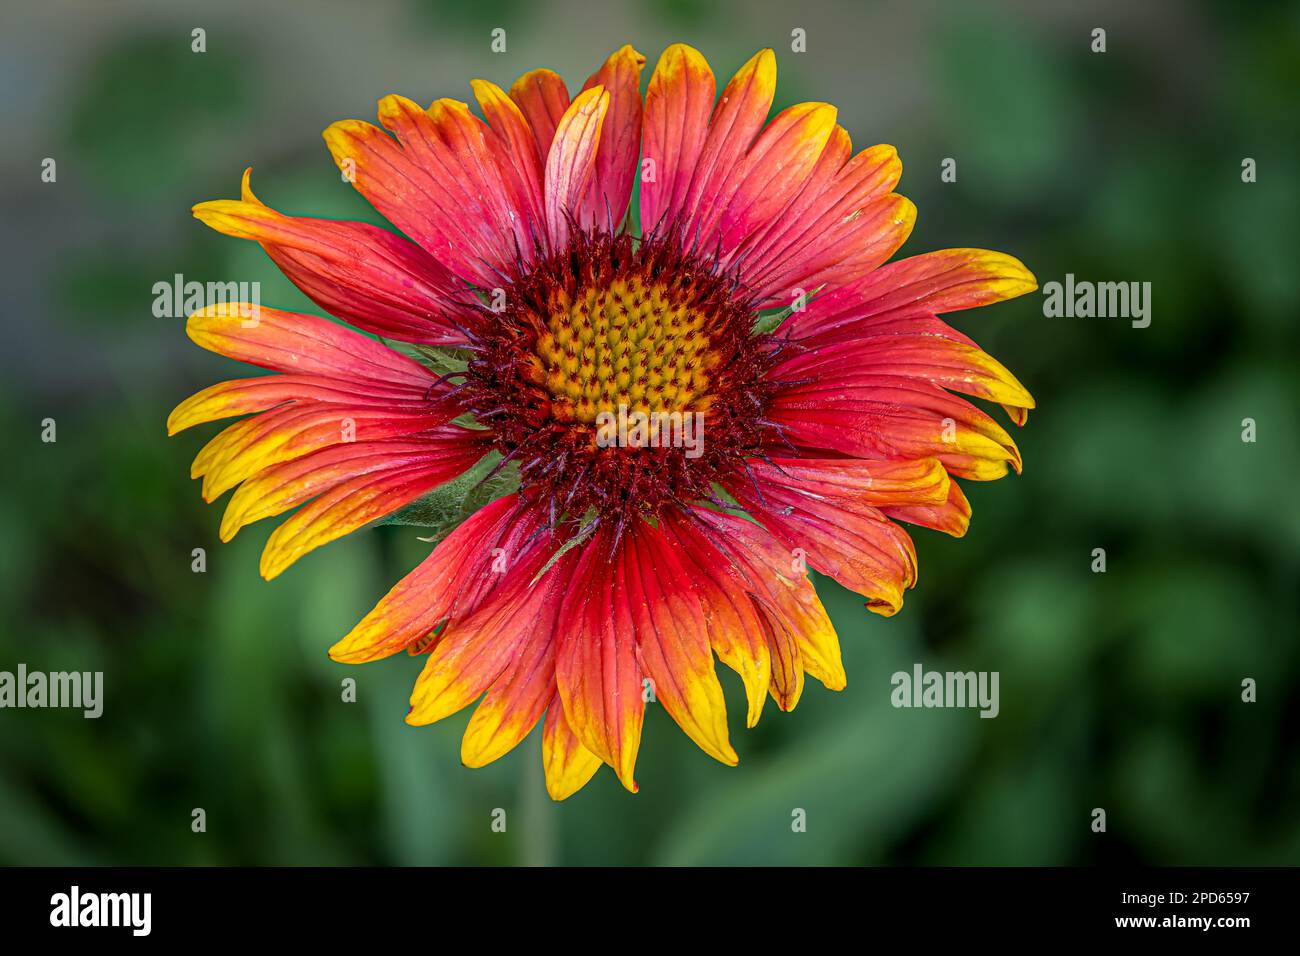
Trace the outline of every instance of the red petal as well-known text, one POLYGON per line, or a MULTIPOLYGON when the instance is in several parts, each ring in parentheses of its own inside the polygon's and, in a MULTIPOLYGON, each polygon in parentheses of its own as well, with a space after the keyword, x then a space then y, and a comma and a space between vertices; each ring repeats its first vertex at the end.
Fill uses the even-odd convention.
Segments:
POLYGON ((556 664, 556 680, 568 722, 583 746, 612 767, 625 787, 635 792, 634 770, 643 721, 642 672, 637 659, 634 627, 622 569, 611 557, 612 542, 610 534, 601 531, 584 546, 561 612, 562 626, 556 664))
POLYGON ((683 44, 673 44, 664 51, 649 82, 645 98, 645 113, 643 155, 652 165, 641 183, 641 221, 643 233, 650 233, 680 216, 708 131, 708 124, 716 94, 714 75, 704 57, 692 48, 683 44))
POLYGON ((722 689, 716 675, 709 637, 709 620, 703 608, 696 579, 686 573, 674 549, 658 528, 637 519, 625 537, 620 554, 620 581, 630 613, 643 672, 653 683, 655 696, 686 734, 709 755, 730 766, 739 761, 730 744, 722 689))
POLYGON ((916 583, 916 555, 911 541, 906 532, 857 495, 825 497, 796 483, 774 479, 770 472, 756 476, 757 489, 742 480, 728 483, 727 490, 754 517, 788 548, 802 550, 811 566, 835 579, 838 583, 868 598, 868 608, 889 616, 901 607, 904 591, 916 583))
POLYGON ((762 129, 774 97, 776 85, 776 63, 774 54, 769 48, 756 53, 734 76, 723 91, 711 116, 708 134, 697 161, 691 184, 681 208, 681 215, 676 223, 683 237, 695 237, 698 222, 710 216, 723 185, 741 161, 762 129))
POLYGON ((610 94, 609 107, 602 127, 594 175, 582 208, 581 222, 603 226, 612 232, 618 229, 627 210, 638 165, 642 130, 642 102, 640 94, 640 74, 646 58, 629 45, 625 45, 609 57, 599 70, 585 82, 583 91, 600 85, 610 94))
POLYGON ((521 508, 518 495, 509 495, 484 506, 451 532, 416 569, 403 578, 349 634, 329 649, 331 658, 342 663, 361 663, 383 658, 418 644, 445 621, 466 616, 488 599, 500 584, 505 565, 523 559, 532 548, 544 546, 545 538, 537 533, 542 524, 533 512, 521 508))
POLYGON ((244 173, 241 201, 220 200, 198 204, 192 210, 196 218, 223 234, 258 241, 290 280, 324 310, 362 329, 401 340, 436 345, 460 344, 465 335, 443 318, 461 311, 465 289, 445 267, 412 242, 370 224, 286 216, 259 202, 250 187, 251 168, 244 173))

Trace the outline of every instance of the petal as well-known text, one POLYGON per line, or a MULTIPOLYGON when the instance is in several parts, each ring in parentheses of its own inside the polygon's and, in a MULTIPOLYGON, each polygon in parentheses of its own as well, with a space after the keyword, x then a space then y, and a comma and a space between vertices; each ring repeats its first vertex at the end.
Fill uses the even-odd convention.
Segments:
POLYGON ((948 497, 942 503, 911 504, 882 507, 882 511, 892 518, 940 531, 955 537, 962 537, 967 532, 971 515, 971 507, 957 481, 949 481, 948 497))
POLYGON ((863 335, 849 339, 840 338, 807 351, 793 353, 770 372, 772 378, 797 378, 816 375, 829 383, 844 378, 846 374, 874 372, 919 379, 941 387, 1022 409, 1034 408, 1034 399, 1009 370, 978 348, 952 339, 926 334, 863 335))
POLYGON ((456 413, 453 409, 406 411, 388 406, 322 403, 294 403, 239 422, 222 431, 200 451, 191 468, 192 477, 203 477, 202 493, 205 500, 211 501, 242 481, 273 465, 299 458, 319 449, 354 441, 370 441, 420 433, 444 424, 456 413))
POLYGON ((172 435, 196 425, 255 412, 260 412, 294 401, 303 401, 366 404, 389 406, 427 406, 426 389, 401 386, 386 388, 369 382, 353 383, 323 377, 286 375, 259 376, 222 382, 204 389, 181 402, 170 414, 167 422, 168 434, 172 435))
POLYGON ((775 470, 764 476, 755 473, 755 488, 742 481, 728 483, 727 491, 781 543, 806 554, 808 564, 868 599, 867 608, 886 616, 896 613, 902 605, 903 592, 916 583, 916 558, 913 544, 904 530, 857 496, 826 498, 799 485, 771 480, 775 470))
POLYGON ((568 577, 569 562, 564 557, 538 581, 534 580, 554 548, 533 548, 506 570, 495 594, 466 616, 450 621, 434 647, 412 693, 408 725, 427 725, 459 711, 504 677, 507 681, 503 693, 487 706, 477 724, 472 719, 462 744, 468 766, 480 766, 499 756, 492 748, 501 747, 508 751, 527 733, 541 713, 553 681, 545 673, 538 679, 513 688, 518 698, 511 700, 510 669, 541 651, 544 660, 549 651, 536 645, 538 631, 549 631, 568 577), (503 703, 517 705, 514 711, 502 710, 503 703), (498 730, 502 731, 499 740, 492 736, 498 730))
POLYGON ((711 534, 714 544, 726 555, 746 583, 749 591, 761 611, 765 641, 771 649, 774 697, 784 710, 793 708, 802 689, 802 677, 789 672, 793 661, 831 690, 841 690, 846 684, 836 633, 807 575, 806 564, 756 522, 698 507, 692 513, 711 534))
POLYGON ((564 714, 563 704, 557 691, 553 696, 548 706, 543 732, 542 750, 546 784, 549 795, 558 801, 566 799, 589 782, 601 765, 601 759, 586 749, 571 728, 564 714))
POLYGON ((801 697, 804 685, 804 669, 799 645, 793 633, 771 617, 765 615, 762 619, 762 632, 769 649, 772 662, 772 674, 769 691, 780 710, 788 712, 794 709, 801 697))
POLYGON ((744 245, 742 255, 745 278, 763 302, 797 287, 809 292, 821 284, 817 272, 828 259, 840 259, 858 269, 880 256, 880 250, 899 246, 907 233, 897 231, 908 225, 907 216, 886 217, 890 211, 908 212, 903 198, 891 196, 903 169, 895 148, 887 145, 873 146, 846 162, 851 146, 847 133, 838 127, 804 188, 788 208, 744 245), (867 249, 840 246, 866 238, 867 249), (883 229, 889 240, 882 245, 871 239, 883 229), (874 223, 859 221, 865 216, 874 217, 874 223), (873 245, 878 249, 864 260, 873 245))
POLYGON ((433 374, 417 363, 359 333, 322 318, 261 307, 250 316, 251 305, 243 303, 211 305, 190 315, 185 331, 194 342, 209 351, 275 371, 317 375, 354 382, 372 382, 385 387, 406 386, 426 392, 435 381, 433 374))
POLYGON ((520 594, 503 598, 516 607, 516 627, 522 627, 524 634, 515 655, 492 685, 470 719, 462 741, 461 758, 466 767, 481 767, 497 759, 515 747, 533 728, 556 694, 555 673, 556 626, 562 599, 568 588, 575 561, 573 550, 562 555, 543 577, 520 594))
POLYGON ((846 212, 838 206, 815 223, 818 230, 816 241, 807 243, 798 253, 784 258, 781 262, 747 278, 761 307, 790 304, 805 294, 810 295, 824 286, 833 287, 854 281, 873 272, 899 249, 909 236, 916 220, 916 206, 905 197, 893 193, 846 212))
POLYGON ((229 501, 220 529, 221 541, 230 541, 243 526, 280 514, 349 480, 368 475, 423 466, 446 480, 470 468, 487 450, 483 432, 472 432, 453 425, 411 438, 349 443, 330 447, 266 469, 241 484, 229 501))
MULTIPOLYGON (((504 169, 497 159, 499 151, 494 149, 495 137, 485 123, 473 114, 465 103, 447 97, 433 102, 426 112, 414 114, 415 125, 429 147, 428 157, 442 159, 447 173, 440 181, 457 181, 469 203, 458 210, 458 216, 479 224, 486 242, 496 242, 499 259, 489 260, 499 273, 516 263, 532 261, 536 238, 542 233, 542 221, 533 217, 533 208, 524 202, 525 196, 512 189, 512 167, 504 169), (433 133, 439 138, 430 144, 427 138, 433 133)), ((399 115, 404 123, 408 115, 403 110, 399 115)))
POLYGON ((510 88, 509 96, 518 106, 530 125, 534 137, 539 162, 544 163, 549 153, 556 129, 570 104, 569 94, 562 78, 551 70, 537 69, 521 75, 510 88))
MULTIPOLYGON (((427 454, 405 464, 401 457, 393 457, 363 473, 334 484, 298 510, 271 534, 261 557, 260 572, 267 581, 275 578, 306 553, 395 511, 470 467, 477 458, 462 454, 427 454)), ((273 475, 270 480, 274 484, 281 476, 273 475)))
POLYGON ((583 91, 599 86, 609 93, 609 104, 602 127, 594 175, 584 201, 580 219, 585 224, 598 224, 615 233, 622 222, 630 200, 640 152, 642 128, 642 102, 640 94, 640 75, 646 58, 629 45, 625 45, 607 59, 603 66, 586 81, 583 91))
POLYGON ((718 194, 728 177, 740 163, 763 127, 775 95, 776 81, 776 60, 772 50, 766 49, 756 54, 735 75, 723 91, 711 116, 708 134, 700 154, 678 225, 682 237, 696 236, 699 220, 710 215, 717 203, 718 194))
POLYGON ((953 475, 979 480, 992 480, 1006 475, 1009 466, 1019 472, 1023 464, 1013 439, 992 418, 966 401, 928 382, 877 373, 856 372, 832 381, 798 385, 784 390, 773 399, 767 416, 780 427, 785 442, 811 449, 824 449, 861 458, 938 458, 953 475))
POLYGON ((771 248, 782 242, 790 242, 789 233, 805 231, 810 209, 819 203, 824 203, 829 188, 841 173, 851 154, 851 138, 843 127, 836 125, 830 132, 825 145, 797 192, 777 215, 770 216, 762 225, 752 229, 735 244, 737 251, 724 256, 725 261, 743 263, 742 274, 751 274, 772 264, 771 248))
POLYGON ((620 593, 629 607, 642 669, 652 682, 655 696, 685 733, 710 756, 731 766, 739 761, 730 743, 722 688, 716 676, 706 618, 693 577, 687 574, 665 536, 656 527, 638 519, 623 540, 619 573, 620 593))
POLYGON ((543 539, 535 534, 540 526, 536 514, 523 508, 517 494, 496 499, 473 514, 450 533, 419 566, 399 582, 345 637, 330 648, 331 659, 343 663, 364 663, 386 657, 416 645, 447 620, 469 615, 498 588, 506 562, 520 559, 529 547, 540 547, 543 539))
POLYGON ((816 343, 855 337, 908 318, 928 318, 943 313, 995 303, 1033 291, 1037 286, 1034 277, 1019 260, 1001 253, 975 249, 952 249, 924 254, 890 263, 858 281, 813 300, 806 309, 792 316, 783 331, 816 343))
MULTIPOLYGON (((562 249, 567 242, 569 233, 569 217, 578 218, 582 212, 584 199, 595 172, 597 150, 605 117, 610 101, 610 94, 602 87, 597 86, 584 91, 576 97, 560 121, 548 154, 545 169, 546 222, 548 235, 553 249, 562 249)), ((580 225, 589 226, 594 223, 580 221, 580 225)))
POLYGON ((698 51, 684 44, 673 44, 664 51, 649 81, 645 101, 643 157, 651 163, 642 178, 640 203, 642 232, 648 234, 680 216, 706 137, 716 94, 716 82, 708 63, 698 51))
POLYGON ((524 210, 514 208, 487 143, 487 128, 460 102, 440 100, 427 112, 405 97, 389 96, 379 101, 379 120, 397 139, 374 126, 355 120, 338 121, 324 132, 326 143, 344 175, 381 214, 464 281, 493 288, 518 257, 532 249, 524 210))
POLYGON ((754 480, 762 489, 770 484, 798 490, 802 494, 832 501, 851 501, 879 508, 896 505, 941 504, 948 499, 950 479, 940 460, 933 458, 910 460, 817 459, 796 459, 776 458, 769 461, 754 460, 747 463, 754 480))
POLYGON ((696 221, 702 249, 718 248, 724 261, 746 239, 766 226, 792 202, 815 172, 832 134, 837 128, 835 107, 824 103, 802 103, 781 111, 767 126, 715 194, 702 203, 696 221))
POLYGON ((290 280, 324 310, 362 329, 401 340, 436 345, 460 344, 465 335, 443 317, 463 310, 466 291, 450 272, 413 242, 369 224, 286 216, 261 203, 250 189, 251 168, 244 173, 241 201, 219 200, 194 205, 193 216, 222 234, 258 241, 290 280))
POLYGON ((745 687, 748 705, 747 726, 757 725, 767 695, 771 676, 771 660, 767 642, 763 636, 761 614, 749 594, 745 580, 729 557, 712 544, 698 525, 684 516, 671 513, 661 518, 660 528, 676 549, 681 563, 701 602, 706 620, 708 638, 719 659, 739 675, 745 687))
POLYGON ((499 87, 487 81, 473 80, 470 85, 495 137, 491 144, 503 177, 512 192, 519 207, 527 209, 530 221, 536 225, 535 244, 544 244, 544 198, 542 157, 538 153, 537 144, 528 121, 516 103, 499 87))
MULTIPOLYGON (((942 522, 945 531, 959 519, 959 503, 966 502, 959 489, 955 493, 947 472, 937 458, 908 461, 869 461, 858 459, 774 459, 769 462, 755 460, 748 463, 754 497, 762 494, 763 506, 783 518, 798 519, 800 509, 812 510, 831 518, 840 512, 870 517, 865 527, 874 531, 882 514, 931 527, 942 522)), ((907 576, 906 561, 896 566, 901 581, 907 576)), ((814 565, 823 570, 820 560, 808 553, 814 565)), ((901 594, 901 587, 888 589, 890 594, 901 594)), ((904 549, 910 555, 910 542, 904 549)))
POLYGON ((638 660, 632 613, 624 586, 625 575, 612 557, 612 535, 601 530, 584 546, 561 612, 562 625, 556 663, 556 681, 567 721, 583 746, 613 768, 627 790, 638 790, 633 776, 644 716, 642 673, 638 660))

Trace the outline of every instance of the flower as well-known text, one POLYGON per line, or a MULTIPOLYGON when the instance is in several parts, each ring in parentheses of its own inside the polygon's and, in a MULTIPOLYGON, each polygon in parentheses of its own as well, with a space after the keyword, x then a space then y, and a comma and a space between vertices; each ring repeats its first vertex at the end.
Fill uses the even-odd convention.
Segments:
POLYGON ((1012 374, 937 315, 1018 296, 1037 287, 1022 263, 1001 253, 956 248, 886 263, 911 232, 916 208, 895 191, 902 165, 889 145, 854 153, 832 105, 805 102, 767 119, 775 91, 775 55, 766 49, 743 65, 716 100, 714 74, 700 53, 679 43, 665 50, 641 97, 642 56, 627 45, 612 55, 573 98, 555 72, 532 70, 506 91, 481 79, 471 83, 483 120, 464 103, 442 98, 427 109, 395 94, 378 102, 380 127, 345 119, 323 135, 342 173, 404 236, 368 225, 282 215, 256 199, 245 172, 241 200, 200 203, 193 214, 218 232, 258 241, 285 274, 321 308, 382 341, 319 317, 221 304, 190 315, 187 332, 203 348, 280 373, 226 382, 197 393, 171 413, 169 431, 247 413, 205 445, 192 466, 208 501, 233 488, 220 533, 298 508, 269 538, 260 570, 270 580, 309 550, 396 511, 485 461, 513 479, 510 488, 460 523, 329 652, 336 662, 363 663, 404 651, 425 658, 406 721, 428 725, 479 700, 463 739, 462 762, 475 768, 503 756, 541 722, 547 789, 558 800, 580 789, 605 762, 630 791, 647 700, 657 701, 708 755, 735 765, 714 655, 741 676, 753 727, 769 694, 782 711, 795 707, 808 674, 834 691, 846 686, 837 636, 804 570, 808 565, 863 596, 870 611, 892 616, 917 578, 915 546, 899 521, 964 535, 971 509, 956 479, 993 480, 1022 465, 1014 441, 994 419, 954 392, 993 401, 1021 425, 1034 401, 1012 374), (640 236, 624 221, 638 179, 640 236))

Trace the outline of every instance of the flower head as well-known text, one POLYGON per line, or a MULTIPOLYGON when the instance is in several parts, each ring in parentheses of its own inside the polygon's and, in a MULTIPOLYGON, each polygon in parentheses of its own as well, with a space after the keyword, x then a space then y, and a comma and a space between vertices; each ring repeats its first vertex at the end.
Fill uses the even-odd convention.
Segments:
POLYGON ((506 754, 540 722, 548 791, 559 800, 580 789, 604 762, 630 790, 647 699, 657 701, 710 756, 735 764, 714 655, 742 678, 752 727, 769 696, 785 711, 797 704, 807 674, 836 691, 846 685, 836 634, 806 574, 810 566, 864 597, 868 610, 891 616, 916 581, 916 550, 899 521, 964 535, 971 511, 956 479, 993 480, 1021 463, 1008 432, 956 392, 998 403, 1021 425, 1034 401, 1011 373, 937 315, 1018 296, 1036 287, 1024 265, 1000 253, 958 248, 886 263, 909 235, 916 209, 894 190, 902 167, 892 146, 854 153, 829 104, 798 104, 767 120, 775 89, 775 55, 760 51, 721 91, 701 54, 678 44, 663 53, 641 97, 642 56, 627 45, 611 56, 573 99, 557 74, 536 69, 506 91, 481 79, 471 83, 483 118, 453 99, 424 108, 395 95, 379 101, 380 127, 348 119, 324 134, 343 175, 398 229, 281 215, 255 198, 246 172, 241 200, 200 203, 194 215, 222 233, 258 241, 289 278, 324 310, 362 331, 309 315, 211 305, 188 318, 188 335, 204 348, 280 373, 220 383, 183 402, 170 416, 169 431, 245 414, 201 449, 192 469, 209 501, 233 488, 220 533, 297 508, 268 540, 260 570, 270 580, 311 549, 394 512, 484 463, 510 479, 505 492, 467 517, 330 652, 337 662, 362 663, 404 651, 425 658, 406 721, 425 725, 479 701, 462 742, 463 762, 478 767, 506 754), (639 180, 639 235, 625 215, 639 180))

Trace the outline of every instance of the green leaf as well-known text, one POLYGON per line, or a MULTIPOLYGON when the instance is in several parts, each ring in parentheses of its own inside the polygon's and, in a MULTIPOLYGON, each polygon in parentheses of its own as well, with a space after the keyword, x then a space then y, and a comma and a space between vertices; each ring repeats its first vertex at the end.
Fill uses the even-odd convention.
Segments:
POLYGON ((501 460, 501 455, 493 450, 467 471, 380 521, 381 525, 403 525, 430 528, 433 534, 421 539, 435 543, 441 540, 470 515, 492 501, 516 490, 519 485, 519 474, 513 462, 493 474, 501 460))
POLYGON ((438 347, 419 345, 411 346, 416 354, 416 358, 435 372, 441 375, 449 375, 465 371, 470 354, 468 350, 451 347, 438 347))
POLYGON ((751 334, 756 336, 773 332, 794 312, 794 308, 791 306, 778 310, 769 311, 760 315, 754 324, 751 334))
POLYGON ((442 376, 464 372, 467 366, 470 353, 465 349, 446 346, 432 346, 408 343, 388 339, 381 336, 380 340, 384 345, 410 357, 419 362, 436 374, 442 376))

